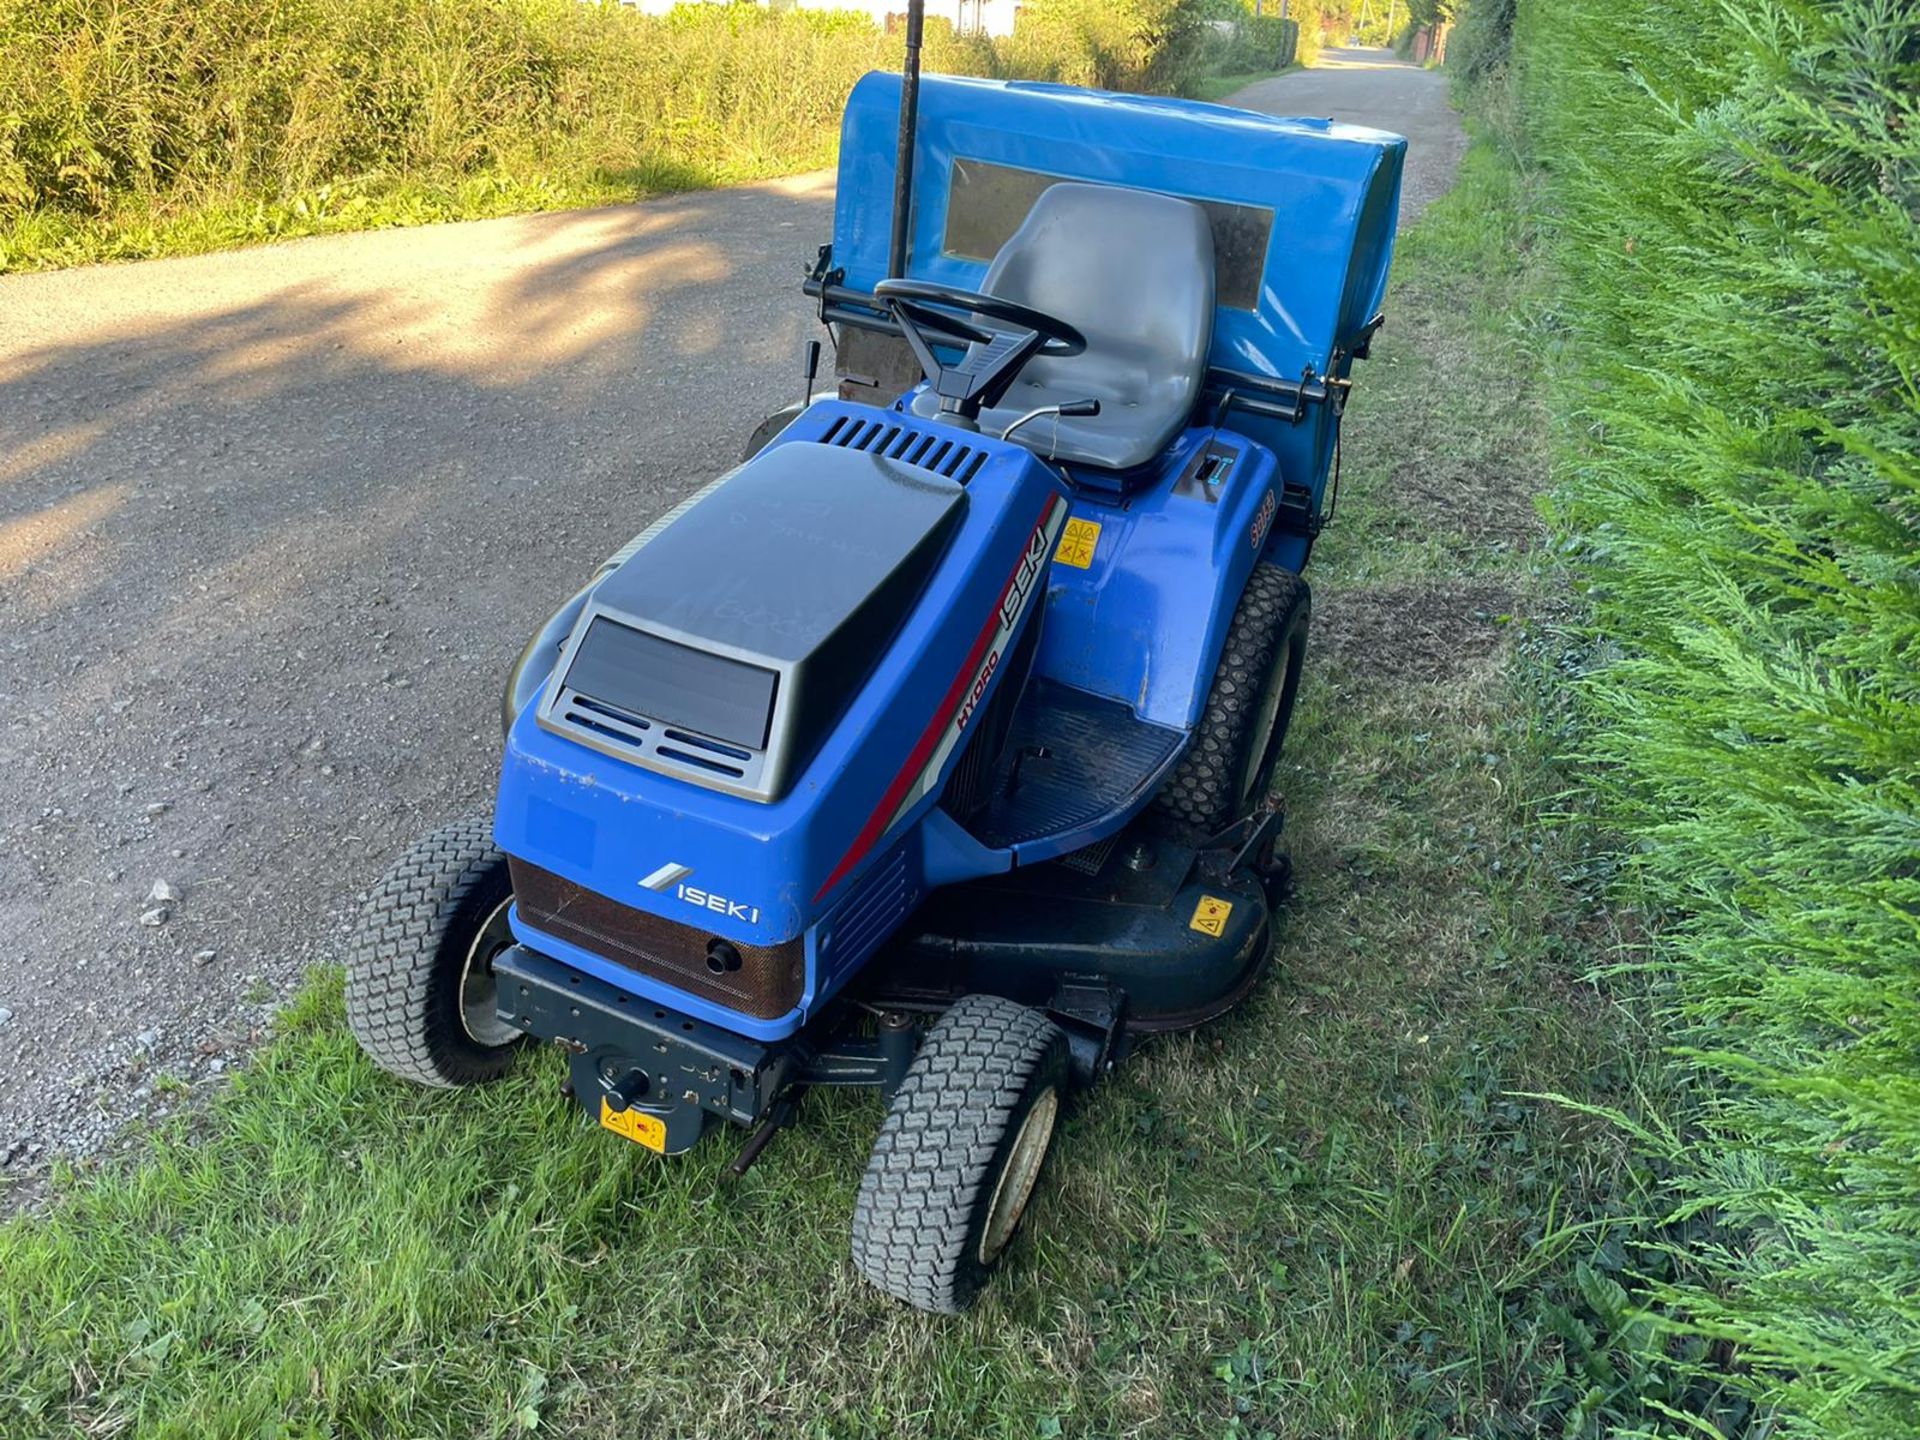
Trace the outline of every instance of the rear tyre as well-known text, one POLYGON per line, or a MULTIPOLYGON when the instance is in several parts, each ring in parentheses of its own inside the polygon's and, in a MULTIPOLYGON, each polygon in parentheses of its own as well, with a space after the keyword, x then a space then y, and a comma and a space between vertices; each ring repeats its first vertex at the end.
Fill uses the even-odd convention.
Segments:
POLYGON ((1304 578, 1275 564, 1256 563, 1234 615, 1201 719, 1185 755, 1156 798, 1155 809, 1177 821, 1213 833, 1245 815, 1268 794, 1297 696, 1310 617, 1310 590, 1304 578))
POLYGON ((973 1301, 1003 1255, 1026 1210, 1058 1122, 1068 1079, 1068 1044, 1062 1032, 1038 1012, 1000 997, 973 994, 951 1006, 930 1031, 893 1101, 861 1184, 853 1218, 852 1255, 857 1270, 877 1288, 923 1311, 958 1314, 973 1301))
POLYGON ((387 1073, 427 1086, 455 1087, 492 1081, 507 1072, 521 1033, 497 1019, 492 960, 513 942, 507 921, 512 888, 505 857, 492 843, 490 818, 483 814, 464 818, 418 840, 376 885, 359 917, 348 950, 345 999, 349 1026, 364 1052, 387 1073))

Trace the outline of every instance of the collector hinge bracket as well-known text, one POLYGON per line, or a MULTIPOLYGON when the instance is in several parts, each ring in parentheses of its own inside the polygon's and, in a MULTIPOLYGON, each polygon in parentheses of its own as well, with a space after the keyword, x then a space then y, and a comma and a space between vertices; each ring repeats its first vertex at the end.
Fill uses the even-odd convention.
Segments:
POLYGON ((830 242, 819 246, 815 259, 808 269, 805 283, 808 289, 815 290, 818 296, 818 316, 820 323, 824 326, 829 324, 827 313, 827 296, 829 288, 843 285, 846 277, 845 268, 833 266, 833 248, 830 242))

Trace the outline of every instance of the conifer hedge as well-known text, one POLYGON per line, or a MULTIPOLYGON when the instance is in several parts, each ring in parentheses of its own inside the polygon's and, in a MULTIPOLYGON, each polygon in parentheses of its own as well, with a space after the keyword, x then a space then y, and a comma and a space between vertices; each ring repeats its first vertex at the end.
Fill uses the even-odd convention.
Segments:
POLYGON ((1690 1249, 1692 1281, 1660 1296, 1671 1325, 1723 1341, 1718 1360, 1796 1435, 1832 1440, 1911 1440, 1920 1433, 1920 11, 1902 0, 1520 0, 1508 35, 1494 22, 1511 0, 1487 0, 1462 26, 1456 62, 1483 75, 1506 58, 1530 156, 1542 168, 1562 286, 1549 325, 1561 443, 1555 514, 1585 580, 1603 660, 1584 681, 1593 776, 1659 926, 1650 949, 1669 990, 1679 1060, 1696 1074, 1702 1106, 1679 1133, 1674 1208, 1715 1222, 1690 1249))

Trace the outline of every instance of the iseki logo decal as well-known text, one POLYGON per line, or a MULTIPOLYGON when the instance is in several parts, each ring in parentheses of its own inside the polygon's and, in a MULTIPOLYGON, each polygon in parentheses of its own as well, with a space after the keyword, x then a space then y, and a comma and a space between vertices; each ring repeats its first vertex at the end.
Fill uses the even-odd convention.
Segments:
POLYGON ((1031 533, 1026 551, 1003 596, 1000 608, 1002 625, 1011 629, 1024 609, 1026 601, 1045 562, 1051 538, 1047 527, 1043 524, 1031 533))
POLYGON ((681 884, 674 887, 676 896, 687 903, 749 924, 759 923, 760 913, 757 907, 739 903, 705 890, 681 884))
POLYGON ((1002 658, 1005 643, 1025 608, 1043 571, 1052 538, 1047 525, 1042 524, 1031 534, 1028 546, 1003 595, 999 609, 999 627, 994 644, 984 659, 979 673, 956 717, 954 727, 956 731, 965 731, 1002 658))
POLYGON ((760 918, 759 907, 740 903, 706 890, 681 883, 691 874, 693 868, 673 861, 663 865, 639 882, 642 887, 659 892, 671 889, 673 894, 685 903, 750 924, 758 923, 760 918))

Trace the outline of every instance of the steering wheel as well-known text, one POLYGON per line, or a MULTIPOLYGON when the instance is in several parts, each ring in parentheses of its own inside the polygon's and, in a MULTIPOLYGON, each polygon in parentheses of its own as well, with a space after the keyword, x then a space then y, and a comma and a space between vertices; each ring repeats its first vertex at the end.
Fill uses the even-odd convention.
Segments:
POLYGON ((914 279, 885 279, 875 286, 874 295, 887 305, 940 401, 941 414, 972 427, 982 409, 999 403, 1026 362, 1037 355, 1059 358, 1082 354, 1088 342, 1079 330, 1057 317, 996 296, 914 279), (936 342, 965 347, 961 360, 945 364, 933 348, 936 342))

